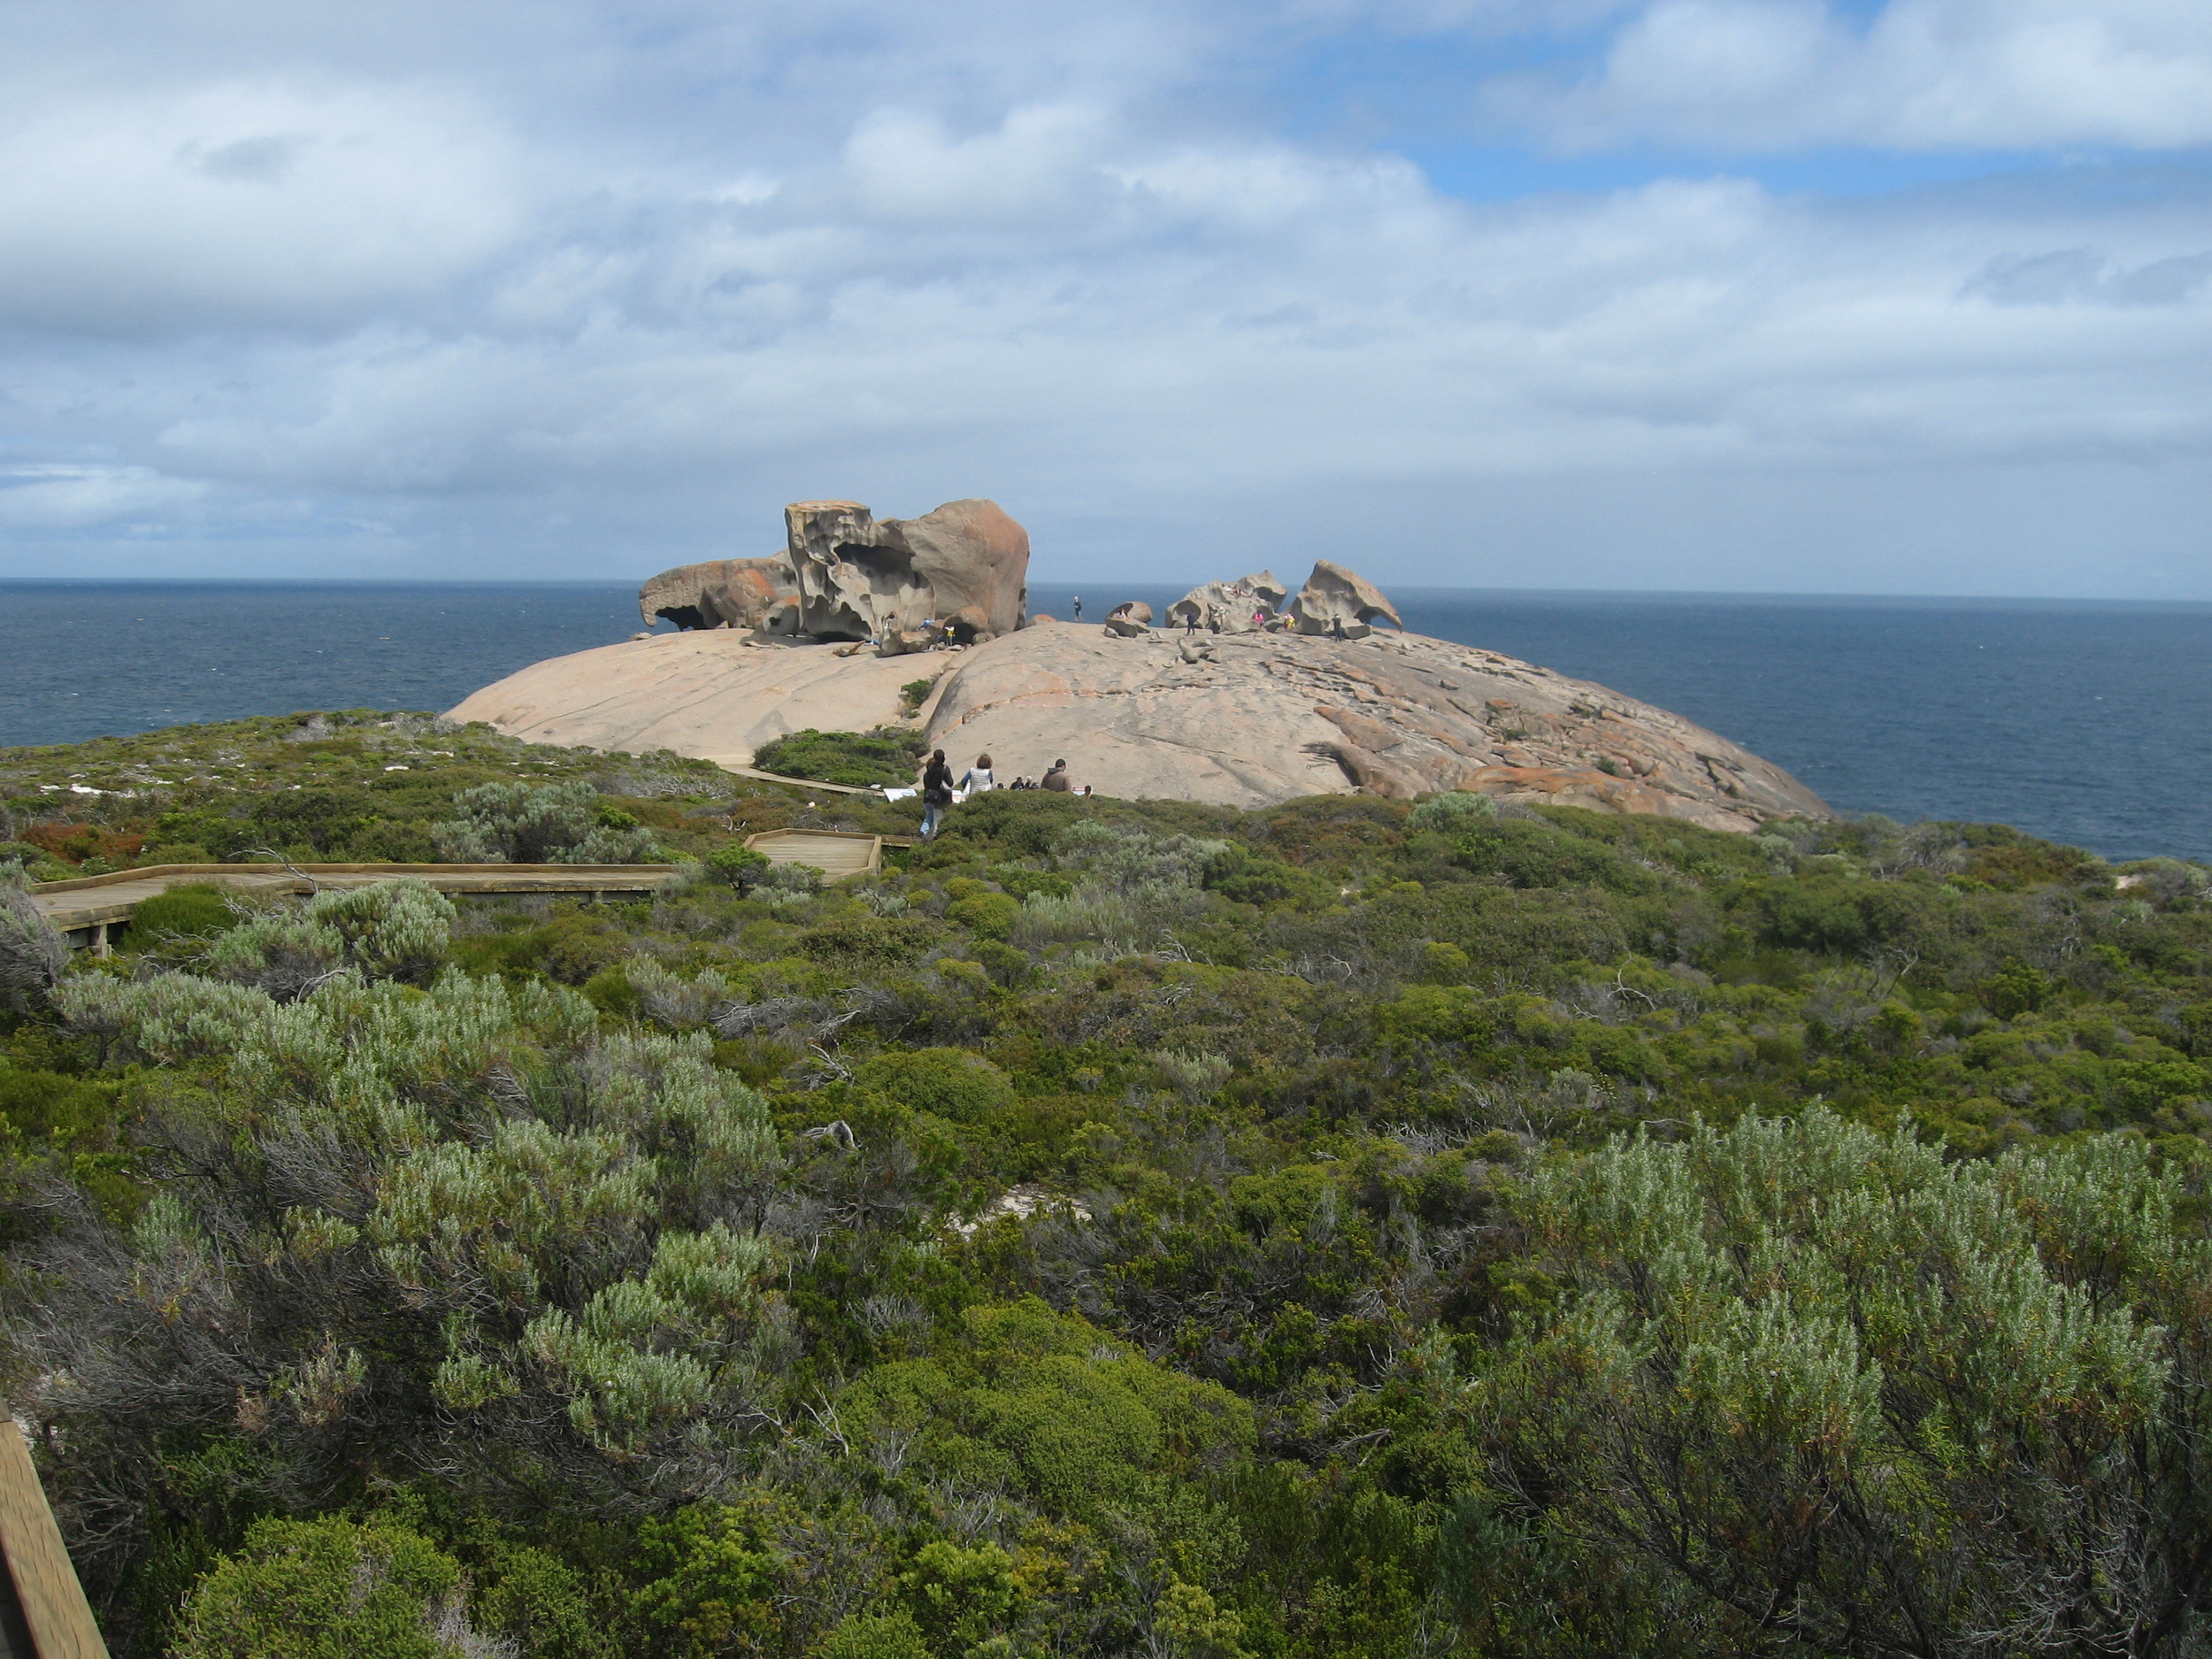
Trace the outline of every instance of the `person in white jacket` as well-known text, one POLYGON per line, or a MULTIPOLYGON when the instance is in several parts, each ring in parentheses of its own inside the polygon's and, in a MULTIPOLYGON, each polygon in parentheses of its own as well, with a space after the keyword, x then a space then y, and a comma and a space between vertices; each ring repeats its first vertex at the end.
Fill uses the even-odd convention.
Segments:
POLYGON ((992 758, 988 753, 979 754, 957 787, 964 795, 969 795, 989 791, 995 788, 992 758))

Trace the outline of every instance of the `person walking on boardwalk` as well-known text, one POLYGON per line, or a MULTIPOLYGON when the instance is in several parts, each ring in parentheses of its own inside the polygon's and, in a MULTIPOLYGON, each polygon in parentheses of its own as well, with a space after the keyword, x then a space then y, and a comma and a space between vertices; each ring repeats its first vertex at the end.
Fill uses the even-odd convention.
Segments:
POLYGON ((954 786, 952 776, 943 749, 933 751, 924 771, 921 782, 921 793, 925 809, 921 834, 923 839, 932 838, 941 822, 944 812, 952 804, 954 786))
POLYGON ((974 764, 959 782, 957 788, 969 795, 989 791, 996 787, 993 768, 992 757, 987 752, 978 756, 974 764))
POLYGON ((1041 779, 1040 786, 1042 789, 1058 792, 1070 792, 1071 785, 1064 759, 1056 759, 1041 779))

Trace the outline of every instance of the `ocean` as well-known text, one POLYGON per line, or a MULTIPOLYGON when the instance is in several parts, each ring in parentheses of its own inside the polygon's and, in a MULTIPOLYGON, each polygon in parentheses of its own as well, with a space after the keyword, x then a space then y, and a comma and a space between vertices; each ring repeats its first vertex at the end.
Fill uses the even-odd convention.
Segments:
MULTIPOLYGON (((2163 855, 2212 860, 2212 604, 1550 592, 1393 588, 1409 629, 1505 652, 1669 708, 1774 760, 1845 812, 2003 822, 2119 860, 2163 855)), ((62 580, 0 580, 0 746, 54 743, 247 715, 357 707, 440 710, 530 662, 620 640, 639 628, 633 586, 618 584, 382 584, 62 580)), ((1133 596, 1163 610, 1180 592, 1127 585, 1086 595, 1087 618, 1133 596)), ((1031 606, 1065 618, 1074 592, 1063 585, 1036 584, 1031 606)))

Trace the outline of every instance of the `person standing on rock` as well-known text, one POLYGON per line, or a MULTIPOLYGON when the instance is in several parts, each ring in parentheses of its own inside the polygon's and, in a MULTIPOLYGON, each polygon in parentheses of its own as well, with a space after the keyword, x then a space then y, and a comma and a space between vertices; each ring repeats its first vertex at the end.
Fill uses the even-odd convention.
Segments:
POLYGON ((988 752, 979 755, 975 762, 957 785, 958 789, 971 795, 993 790, 995 787, 992 759, 988 752))
POLYGON ((925 811, 920 834, 923 839, 932 838, 941 822, 943 814, 953 803, 953 780, 943 749, 934 750, 922 774, 921 793, 925 811))
POLYGON ((1079 622, 1082 619, 1082 603, 1079 595, 1072 597, 1071 604, 1072 620, 1079 622))

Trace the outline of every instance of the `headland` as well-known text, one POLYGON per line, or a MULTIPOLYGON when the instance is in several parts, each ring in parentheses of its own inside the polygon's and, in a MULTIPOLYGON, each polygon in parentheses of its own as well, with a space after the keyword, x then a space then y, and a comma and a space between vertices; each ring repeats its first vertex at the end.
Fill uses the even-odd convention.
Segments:
POLYGON ((1361 791, 1401 798, 1463 789, 1514 801, 1670 817, 1715 829, 1747 832, 1775 818, 1827 818, 1830 809, 1793 776, 1722 736, 1639 699, 1498 653, 1376 626, 1396 616, 1378 588, 1325 560, 1295 595, 1267 572, 1202 585, 1171 609, 1164 629, 1139 604, 1115 607, 1102 626, 1025 613, 1026 536, 992 503, 952 503, 922 519, 875 521, 856 503, 808 503, 788 509, 789 556, 678 568, 646 583, 640 609, 689 626, 535 664, 473 694, 449 712, 527 741, 634 752, 658 749, 742 767, 770 741, 804 729, 858 732, 902 725, 962 761, 987 751, 1002 776, 1039 773, 1057 758, 1099 794, 1254 808, 1310 795, 1361 791))

